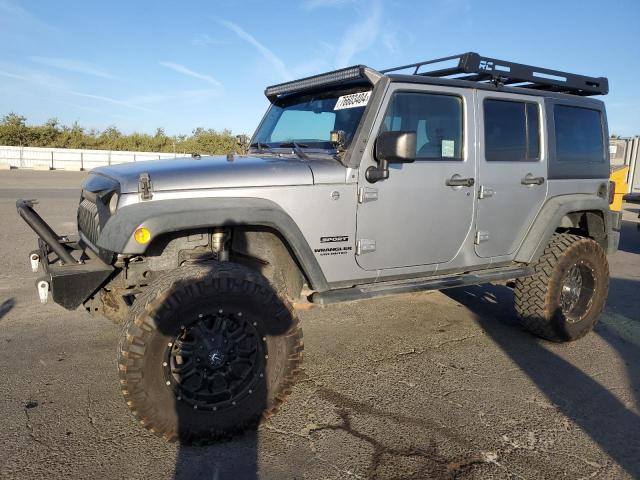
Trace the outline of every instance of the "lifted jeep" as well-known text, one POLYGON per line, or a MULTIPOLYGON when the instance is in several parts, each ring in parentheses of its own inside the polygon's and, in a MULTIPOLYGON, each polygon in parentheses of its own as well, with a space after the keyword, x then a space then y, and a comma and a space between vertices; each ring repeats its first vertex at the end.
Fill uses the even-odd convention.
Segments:
POLYGON ((18 212, 39 236, 39 248, 30 255, 33 270, 45 270, 36 287, 42 302, 49 297, 67 309, 80 307, 123 324, 118 359, 121 387, 128 405, 144 427, 170 440, 189 442, 220 438, 253 426, 276 411, 291 389, 302 358, 302 335, 294 306, 305 302, 322 305, 392 294, 509 280, 515 291, 515 308, 524 328, 545 339, 559 342, 578 339, 594 328, 606 300, 609 277, 606 255, 618 249, 620 217, 608 208, 613 190, 609 182, 608 132, 604 104, 590 96, 608 93, 608 80, 465 54, 379 71, 359 65, 269 87, 264 91, 271 104, 251 141, 248 154, 131 163, 94 169, 83 183, 77 217, 79 237, 59 237, 35 212, 32 201, 18 200, 18 212))

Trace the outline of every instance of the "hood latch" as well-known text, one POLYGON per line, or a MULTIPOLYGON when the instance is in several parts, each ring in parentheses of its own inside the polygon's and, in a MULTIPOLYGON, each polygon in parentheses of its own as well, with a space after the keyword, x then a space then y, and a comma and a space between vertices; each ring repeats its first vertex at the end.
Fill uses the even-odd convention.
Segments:
POLYGON ((140 194, 142 200, 148 200, 152 199, 152 191, 153 187, 148 173, 140 173, 138 181, 138 191, 140 194))

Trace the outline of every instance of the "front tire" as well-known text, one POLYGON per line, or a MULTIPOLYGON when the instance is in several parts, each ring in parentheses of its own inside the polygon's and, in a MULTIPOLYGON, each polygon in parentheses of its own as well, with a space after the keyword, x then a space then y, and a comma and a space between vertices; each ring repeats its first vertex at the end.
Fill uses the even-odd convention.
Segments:
POLYGON ((608 294, 609 270, 605 252, 599 244, 592 239, 575 235, 555 233, 552 237, 542 256, 534 263, 535 275, 515 280, 515 307, 521 323, 524 328, 535 335, 552 341, 561 342, 579 339, 591 331, 597 322, 602 311, 608 294))
POLYGON ((253 427, 276 411, 290 392, 302 358, 302 333, 292 308, 286 300, 278 296, 260 274, 237 264, 212 262, 207 264, 185 266, 168 273, 149 286, 148 290, 136 300, 123 327, 118 360, 121 388, 127 404, 144 427, 170 441, 179 440, 184 443, 204 442, 227 437, 253 427))

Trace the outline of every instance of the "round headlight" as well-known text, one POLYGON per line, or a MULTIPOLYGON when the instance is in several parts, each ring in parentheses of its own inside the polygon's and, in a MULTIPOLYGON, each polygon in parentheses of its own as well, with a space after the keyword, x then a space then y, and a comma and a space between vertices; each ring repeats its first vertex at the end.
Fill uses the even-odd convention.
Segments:
POLYGON ((112 215, 116 212, 119 199, 119 197, 118 193, 114 193, 111 197, 109 201, 109 210, 112 215))

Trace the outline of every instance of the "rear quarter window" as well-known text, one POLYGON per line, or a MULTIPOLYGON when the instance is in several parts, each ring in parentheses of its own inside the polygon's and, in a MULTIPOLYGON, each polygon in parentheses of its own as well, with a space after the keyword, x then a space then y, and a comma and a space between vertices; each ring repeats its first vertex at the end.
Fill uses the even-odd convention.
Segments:
POLYGON ((589 101, 573 100, 547 99, 546 107, 548 116, 550 142, 549 151, 550 157, 548 179, 608 179, 610 173, 609 168, 609 151, 605 148, 607 135, 607 125, 604 107, 589 101))
POLYGON ((601 163, 605 161, 605 154, 603 138, 603 127, 600 111, 586 108, 563 105, 556 105, 554 109, 554 118, 556 145, 556 157, 559 162, 601 163))

